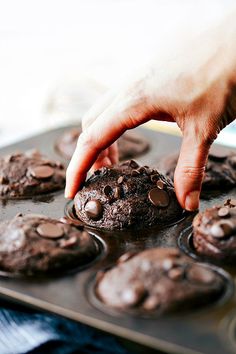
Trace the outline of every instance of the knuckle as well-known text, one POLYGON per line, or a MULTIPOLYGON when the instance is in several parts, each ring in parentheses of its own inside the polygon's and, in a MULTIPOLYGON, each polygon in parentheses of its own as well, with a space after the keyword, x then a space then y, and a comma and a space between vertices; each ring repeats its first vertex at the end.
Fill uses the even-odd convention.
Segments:
POLYGON ((85 129, 80 135, 77 143, 77 147, 78 145, 82 146, 81 145, 85 147, 88 147, 92 145, 93 141, 91 134, 89 133, 87 129, 85 129))
POLYGON ((196 180, 200 180, 204 177, 205 171, 205 166, 195 167, 197 166, 183 166, 181 169, 182 174, 184 177, 184 178, 189 180, 189 179, 194 181, 196 180))
POLYGON ((97 155, 102 151, 102 147, 100 145, 99 147, 99 142, 95 134, 89 129, 85 129, 81 134, 78 139, 76 148, 79 152, 82 149, 86 151, 92 151, 93 153, 93 154, 97 155))

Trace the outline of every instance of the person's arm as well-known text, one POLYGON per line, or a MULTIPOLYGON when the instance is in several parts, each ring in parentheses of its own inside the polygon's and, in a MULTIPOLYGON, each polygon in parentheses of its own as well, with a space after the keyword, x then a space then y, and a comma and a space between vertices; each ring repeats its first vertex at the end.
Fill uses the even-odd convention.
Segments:
POLYGON ((176 195, 182 207, 188 210, 194 210, 198 207, 200 190, 210 146, 219 132, 236 117, 236 10, 231 15, 224 19, 216 28, 209 30, 181 49, 177 56, 161 65, 153 64, 141 75, 124 87, 117 94, 111 93, 106 95, 101 102, 92 108, 85 116, 83 122, 83 132, 79 138, 77 146, 67 171, 67 179, 65 197, 73 198, 81 184, 85 180, 87 172, 91 167, 96 168, 117 162, 117 149, 114 143, 125 130, 133 128, 151 119, 170 121, 176 121, 183 134, 183 140, 174 179, 176 195))

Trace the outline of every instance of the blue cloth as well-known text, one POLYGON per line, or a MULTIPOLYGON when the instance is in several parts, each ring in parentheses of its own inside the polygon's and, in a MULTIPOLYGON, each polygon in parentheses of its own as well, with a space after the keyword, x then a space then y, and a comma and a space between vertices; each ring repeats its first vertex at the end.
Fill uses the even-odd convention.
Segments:
POLYGON ((110 353, 117 354, 129 354, 118 342, 114 337, 103 334, 91 328, 81 324, 55 316, 32 312, 26 312, 13 309, 1 308, 0 311, 0 354, 23 354, 27 353, 34 354, 46 353, 55 354, 69 354, 73 353, 87 354, 91 353, 102 354, 110 353))

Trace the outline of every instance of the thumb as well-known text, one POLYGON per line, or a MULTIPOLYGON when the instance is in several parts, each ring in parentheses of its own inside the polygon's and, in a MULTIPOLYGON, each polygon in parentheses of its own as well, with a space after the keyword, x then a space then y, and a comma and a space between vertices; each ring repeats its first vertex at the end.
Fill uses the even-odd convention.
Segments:
POLYGON ((210 147, 210 142, 203 139, 199 139, 199 131, 198 134, 184 134, 179 157, 174 177, 174 182, 176 194, 179 202, 182 207, 187 210, 192 211, 197 209, 199 205, 199 200, 202 182, 204 177, 205 169, 206 164, 210 147))

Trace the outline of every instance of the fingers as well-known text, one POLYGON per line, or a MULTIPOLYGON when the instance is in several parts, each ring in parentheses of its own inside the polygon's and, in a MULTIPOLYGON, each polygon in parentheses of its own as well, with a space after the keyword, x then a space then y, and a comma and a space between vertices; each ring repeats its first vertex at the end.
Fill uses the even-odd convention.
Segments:
POLYGON ((210 145, 208 142, 201 141, 198 137, 191 134, 184 134, 180 153, 174 177, 174 182, 176 194, 179 202, 182 207, 187 210, 192 211, 196 210, 198 207, 202 181, 204 176, 210 145))
MULTIPOLYGON (((87 171, 89 170, 101 152, 113 144, 124 132, 128 127, 133 125, 133 121, 129 122, 131 118, 128 113, 128 112, 120 110, 120 105, 115 104, 111 104, 80 136, 78 140, 77 146, 67 170, 67 177, 65 194, 66 198, 73 198, 81 184, 85 180, 87 171)), ((141 116, 138 123, 136 120, 136 125, 143 123, 142 117, 141 116)))
POLYGON ((100 98, 88 111, 83 117, 82 122, 82 129, 84 130, 90 126, 97 118, 112 102, 115 96, 115 94, 114 92, 109 90, 109 91, 100 98))
MULTIPOLYGON (((90 109, 84 116, 82 120, 82 126, 83 130, 87 129, 103 112, 111 103, 115 96, 115 92, 111 91, 109 91, 109 92, 102 96, 98 102, 93 105, 90 109)), ((100 153, 97 159, 94 164, 91 168, 92 171, 100 168, 104 166, 107 166, 118 163, 118 150, 116 147, 116 143, 113 144, 113 145, 100 153)))

